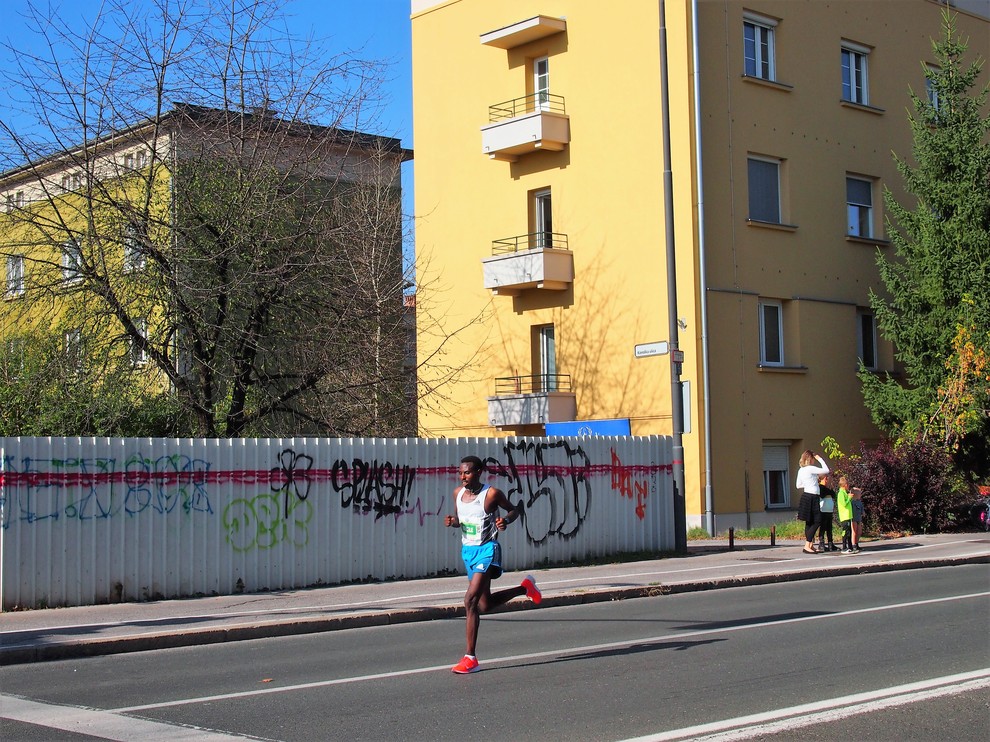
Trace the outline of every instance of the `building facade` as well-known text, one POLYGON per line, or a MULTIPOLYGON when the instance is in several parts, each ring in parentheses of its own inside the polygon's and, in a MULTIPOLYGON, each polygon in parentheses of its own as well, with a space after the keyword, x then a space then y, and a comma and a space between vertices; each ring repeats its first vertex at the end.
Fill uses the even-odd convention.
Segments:
MULTIPOLYGON (((683 352, 684 452, 687 525, 723 529, 785 521, 796 504, 793 482, 800 452, 831 436, 847 451, 879 437, 861 398, 858 363, 879 373, 897 371, 894 349, 877 334, 868 294, 883 291, 875 265, 877 251, 889 251, 882 191, 906 198, 892 155, 911 156, 910 91, 926 94, 924 65, 933 63, 932 40, 942 36, 945 4, 923 0, 824 2, 710 0, 614 3, 459 0, 412 0, 416 231, 419 315, 445 317, 445 332, 418 333, 419 359, 444 356, 450 375, 425 381, 433 392, 419 408, 421 434, 429 436, 544 435, 559 422, 578 421, 585 431, 624 429, 634 435, 672 433, 671 370, 667 279, 662 90, 665 53, 668 84, 678 347, 683 352)), ((957 29, 977 53, 990 32, 990 6, 977 0, 953 3, 957 29)))
POLYGON ((0 174, 0 250, 7 280, 0 310, 0 340, 26 347, 43 335, 79 365, 71 373, 91 375, 122 369, 140 396, 170 389, 192 410, 198 434, 211 437, 268 434, 411 434, 415 432, 414 368, 406 357, 413 341, 404 293, 400 166, 413 156, 397 139, 279 118, 272 110, 237 112, 178 103, 170 111, 0 174))

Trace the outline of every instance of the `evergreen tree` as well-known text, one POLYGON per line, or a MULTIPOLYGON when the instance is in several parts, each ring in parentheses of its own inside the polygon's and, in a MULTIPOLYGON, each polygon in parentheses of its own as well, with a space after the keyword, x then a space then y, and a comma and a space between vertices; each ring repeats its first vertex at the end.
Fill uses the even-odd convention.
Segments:
MULTIPOLYGON (((983 355, 990 349, 990 120, 984 112, 990 86, 984 85, 975 96, 971 93, 981 73, 982 60, 964 63, 967 43, 956 35, 952 14, 944 14, 944 36, 932 44, 937 66, 925 65, 927 95, 911 94, 914 111, 909 117, 913 140, 913 165, 899 155, 894 156, 906 190, 917 199, 912 209, 900 203, 885 189, 889 234, 896 252, 893 259, 878 255, 878 268, 890 299, 871 294, 871 301, 882 335, 893 343, 904 370, 904 379, 882 378, 861 369, 865 401, 877 425, 895 435, 947 444, 945 426, 938 431, 931 430, 933 420, 943 419, 948 376, 958 373, 959 363, 953 360, 961 348, 956 340, 963 333, 983 355)), ((965 380, 968 414, 957 419, 965 423, 948 438, 968 440, 968 447, 985 448, 990 428, 990 386, 984 374, 976 373, 965 380)))

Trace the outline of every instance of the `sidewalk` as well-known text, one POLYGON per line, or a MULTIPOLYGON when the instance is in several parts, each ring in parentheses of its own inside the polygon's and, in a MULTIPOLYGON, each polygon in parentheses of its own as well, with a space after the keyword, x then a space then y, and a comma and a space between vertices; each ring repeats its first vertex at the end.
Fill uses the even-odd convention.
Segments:
MULTIPOLYGON (((218 597, 0 613, 0 665, 318 632, 462 616, 461 604, 466 583, 463 576, 444 577, 218 597)), ((865 542, 861 554, 803 554, 801 541, 779 541, 772 548, 767 541, 737 541, 731 552, 726 541, 690 541, 687 555, 653 560, 533 570, 543 594, 543 606, 558 606, 841 575, 964 564, 990 564, 990 533, 956 533, 865 542)), ((508 573, 495 584, 500 587, 513 585, 524 573, 508 573)), ((530 601, 516 600, 502 610, 532 609, 530 601)))

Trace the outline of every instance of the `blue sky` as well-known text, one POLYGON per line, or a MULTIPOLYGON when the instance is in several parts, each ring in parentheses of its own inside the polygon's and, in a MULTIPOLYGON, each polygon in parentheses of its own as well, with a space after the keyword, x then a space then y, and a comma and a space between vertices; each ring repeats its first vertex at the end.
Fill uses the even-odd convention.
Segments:
MULTIPOLYGON (((327 39, 329 47, 336 52, 354 51, 359 57, 390 62, 390 78, 383 91, 388 101, 381 123, 381 130, 373 133, 400 137, 405 147, 412 147, 410 0, 289 0, 284 4, 290 29, 298 34, 327 39)), ((38 45, 38 39, 28 29, 23 16, 27 3, 23 0, 8 0, 0 4, 0 39, 17 49, 30 50, 38 45)), ((53 0, 52 4, 66 17, 76 16, 84 23, 91 22, 101 7, 101 0, 53 0)), ((12 53, 3 47, 0 51, 0 63, 3 69, 12 70, 12 53)), ((0 101, 0 115, 10 115, 5 106, 0 101)), ((36 5, 46 7, 49 0, 36 0, 36 5)))

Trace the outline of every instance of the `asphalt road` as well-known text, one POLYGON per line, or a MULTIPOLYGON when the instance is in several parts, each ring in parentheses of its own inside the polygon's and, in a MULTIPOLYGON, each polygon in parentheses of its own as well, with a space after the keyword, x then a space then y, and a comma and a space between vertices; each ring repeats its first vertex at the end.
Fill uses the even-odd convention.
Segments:
POLYGON ((3 740, 182 739, 210 742, 247 737, 298 742, 313 740, 605 740, 644 739, 969 740, 990 738, 990 581, 985 564, 843 577, 529 611, 483 618, 479 648, 483 672, 455 677, 448 670, 463 651, 463 621, 449 620, 0 668, 0 717, 3 740))

